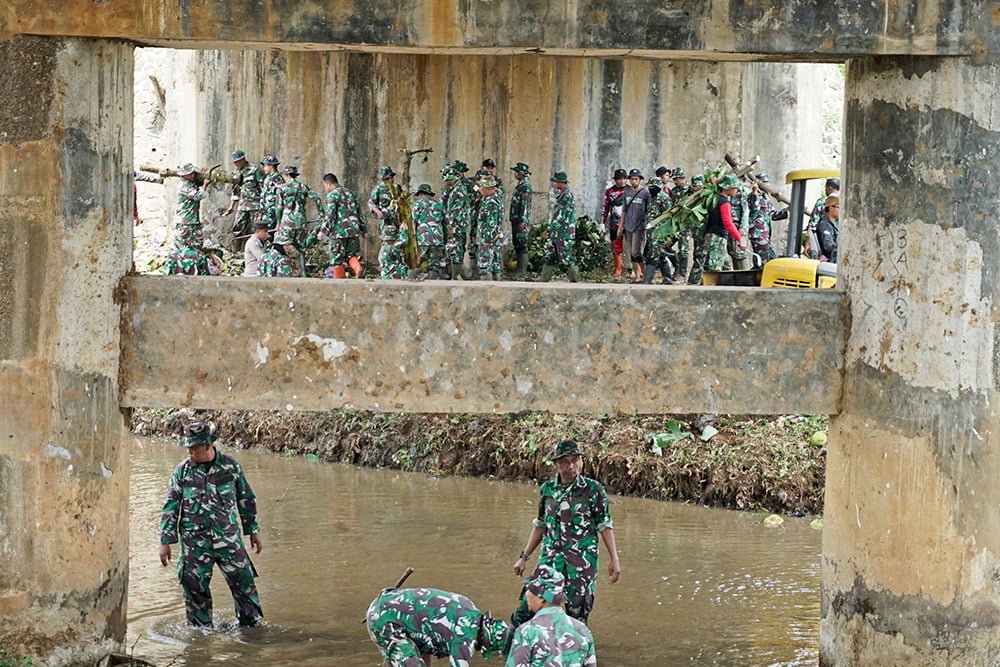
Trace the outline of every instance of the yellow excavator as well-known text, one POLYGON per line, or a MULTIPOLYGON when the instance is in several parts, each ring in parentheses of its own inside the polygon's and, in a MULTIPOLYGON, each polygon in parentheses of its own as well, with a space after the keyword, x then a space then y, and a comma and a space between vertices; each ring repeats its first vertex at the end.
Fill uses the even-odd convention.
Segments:
MULTIPOLYGON (((832 288, 836 286, 837 264, 801 256, 804 221, 806 213, 806 187, 809 180, 839 177, 839 171, 824 169, 790 171, 786 176, 786 183, 793 187, 789 202, 788 237, 784 256, 765 262, 761 268, 738 271, 703 271, 703 285, 754 286, 788 288, 832 288)), ((818 240, 810 237, 809 244, 811 248, 818 248, 818 240)))

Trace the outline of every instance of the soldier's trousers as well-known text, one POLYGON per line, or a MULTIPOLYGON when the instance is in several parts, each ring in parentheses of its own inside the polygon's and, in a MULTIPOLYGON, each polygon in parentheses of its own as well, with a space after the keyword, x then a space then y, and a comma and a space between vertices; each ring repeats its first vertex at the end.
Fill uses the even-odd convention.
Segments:
POLYGON ((360 257, 361 252, 360 239, 357 237, 333 238, 330 245, 330 253, 329 264, 332 266, 347 265, 349 258, 353 256, 360 257))
POLYGON ((425 667, 420 651, 403 626, 394 623, 374 624, 369 622, 367 626, 370 637, 379 649, 388 667, 425 667))
POLYGON ((466 249, 468 228, 465 228, 456 228, 453 234, 450 234, 446 242, 446 250, 449 264, 463 264, 466 249))
MULTIPOLYGON (((568 615, 586 624, 594 605, 596 576, 586 576, 572 569, 568 572, 563 572, 565 578, 564 593, 566 599, 565 608, 568 615)), ((522 594, 519 606, 513 613, 511 617, 511 625, 512 633, 521 624, 531 619, 533 615, 528 606, 526 596, 522 594)))
POLYGON ((521 223, 512 221, 512 234, 513 246, 516 254, 529 253, 529 235, 530 225, 525 225, 524 231, 519 231, 521 223))
POLYGON ((444 276, 449 274, 449 268, 444 247, 434 246, 420 246, 421 255, 426 259, 428 272, 435 272, 440 276, 444 276))
POLYGON ((385 279, 405 279, 407 272, 407 267, 404 255, 402 249, 397 247, 395 239, 389 241, 383 240, 379 253, 380 278, 385 279))
POLYGON ((492 245, 488 247, 484 245, 479 245, 477 261, 479 270, 481 274, 499 274, 502 269, 502 249, 497 245, 492 245))
POLYGON ((182 553, 178 563, 178 575, 184 594, 187 625, 198 627, 212 627, 213 602, 210 587, 214 566, 218 565, 224 576, 234 599, 236 616, 240 626, 256 626, 263 618, 258 594, 254 581, 256 574, 245 548, 241 545, 218 549, 212 549, 209 536, 206 546, 182 546, 182 553))

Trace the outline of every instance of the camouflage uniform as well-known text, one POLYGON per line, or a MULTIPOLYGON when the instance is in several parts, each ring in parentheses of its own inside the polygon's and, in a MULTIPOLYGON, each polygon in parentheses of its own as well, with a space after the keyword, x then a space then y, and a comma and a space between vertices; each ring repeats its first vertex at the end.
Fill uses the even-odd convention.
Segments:
POLYGON ((260 277, 290 277, 292 274, 291 268, 286 257, 279 252, 272 246, 260 259, 258 263, 258 272, 260 277))
POLYGON ((362 221, 356 195, 351 191, 338 184, 327 194, 323 214, 318 225, 310 232, 305 242, 306 247, 311 247, 322 233, 328 241, 329 255, 329 265, 334 266, 346 265, 350 257, 360 256, 360 232, 362 221))
POLYGON ((264 177, 262 189, 263 210, 262 208, 263 217, 268 223, 268 228, 273 231, 280 221, 281 213, 281 204, 278 190, 283 186, 285 182, 282 175, 278 172, 274 172, 264 177))
POLYGON ((557 667, 562 666, 585 667, 596 667, 597 663, 592 634, 585 624, 567 615, 558 605, 541 608, 530 621, 523 624, 516 630, 505 667, 557 667))
POLYGON ((307 199, 311 199, 315 202, 320 216, 324 215, 325 211, 322 198, 307 185, 294 179, 287 182, 278 189, 278 197, 281 204, 281 219, 274 237, 274 243, 300 245, 303 240, 303 236, 306 226, 306 207, 307 199))
POLYGON ((471 205, 469 193, 462 180, 456 180, 446 194, 445 220, 446 224, 446 246, 449 264, 459 265, 463 263, 466 250, 467 236, 469 232, 471 213, 471 205))
POLYGON ((480 273, 498 277, 502 269, 503 257, 502 248, 503 240, 502 233, 503 203, 498 188, 494 193, 484 198, 479 207, 476 224, 478 253, 477 260, 480 273))
MULTIPOLYGON (((656 269, 660 269, 664 282, 672 282, 672 266, 669 259, 668 250, 671 240, 660 240, 657 234, 652 230, 648 235, 644 253, 647 269, 644 276, 644 282, 651 283, 656 269)), ((656 217, 669 209, 672 204, 670 196, 665 190, 659 190, 650 202, 648 212, 648 220, 652 221, 656 217)))
MULTIPOLYGON (((580 474, 570 485, 563 485, 557 476, 541 485, 537 516, 533 522, 534 527, 543 531, 538 566, 549 565, 565 577, 566 612, 585 624, 593 607, 595 585, 598 574, 599 533, 613 528, 609 502, 603 484, 580 474)), ((524 599, 512 617, 512 624, 516 627, 532 616, 524 599)))
POLYGON ((197 186, 193 181, 182 179, 178 192, 178 202, 176 213, 175 239, 180 237, 187 245, 200 247, 204 244, 202 224, 200 220, 200 203, 208 194, 206 188, 197 186))
POLYGON ((206 255, 196 247, 180 246, 170 253, 164 263, 164 274, 169 275, 209 275, 210 273, 208 261, 206 255))
POLYGON ((529 178, 526 174, 516 185, 512 194, 509 217, 511 224, 513 243, 516 254, 528 253, 528 237, 531 224, 531 196, 532 188, 529 178), (520 229, 523 223, 524 229, 520 229))
POLYGON ((244 169, 235 171, 239 178, 233 188, 232 200, 237 201, 236 216, 232 230, 235 236, 245 236, 252 233, 254 224, 259 220, 263 219, 262 200, 262 191, 264 175, 259 166, 248 163, 244 169))
POLYGON ((484 614, 465 596, 440 590, 423 588, 407 589, 386 588, 372 601, 365 615, 369 635, 381 652, 388 667, 424 667, 422 654, 448 659, 451 667, 468 667, 477 648, 481 648, 486 656, 505 645, 509 630, 505 623, 489 618, 488 614, 484 614), (480 626, 484 629, 482 645, 480 645, 480 626))
POLYGON ((216 449, 215 460, 207 464, 199 464, 186 460, 177 466, 171 477, 160 521, 160 544, 167 545, 180 541, 181 553, 178 559, 178 576, 184 592, 187 622, 191 626, 212 627, 212 600, 210 585, 214 565, 218 564, 225 577, 234 598, 237 619, 241 625, 252 626, 260 622, 263 616, 254 580, 256 573, 241 538, 240 525, 247 536, 259 533, 255 496, 237 460, 216 449))
MULTIPOLYGON (((749 234, 750 220, 749 201, 750 189, 741 184, 731 199, 731 213, 733 223, 739 231, 742 237, 746 238, 749 234)), ((750 260, 748 251, 740 249, 734 238, 727 241, 727 252, 731 259, 725 264, 729 265, 729 269, 714 269, 710 268, 707 270, 730 270, 734 264, 736 268, 752 268, 746 264, 750 260)), ((709 253, 710 262, 713 255, 711 247, 709 253)))
POLYGON ((408 267, 406 263, 404 252, 409 239, 406 227, 401 226, 398 215, 388 183, 382 180, 373 190, 369 200, 369 205, 382 211, 384 215, 379 221, 379 229, 381 244, 378 258, 380 269, 380 278, 385 279, 402 279, 406 277, 408 267))
POLYGON ((548 235, 545 258, 545 263, 561 266, 567 269, 575 266, 574 252, 575 230, 575 203, 574 196, 568 184, 562 191, 556 191, 552 205, 548 227, 548 235))
POLYGON ((762 262, 766 262, 773 257, 770 240, 770 236, 773 216, 778 212, 770 198, 764 191, 755 194, 751 193, 748 199, 750 215, 750 223, 749 238, 753 252, 759 255, 762 262))
POLYGON ((445 254, 444 215, 444 209, 441 203, 429 196, 421 196, 414 201, 411 207, 411 213, 414 224, 417 243, 421 256, 426 259, 428 273, 435 277, 443 276, 448 274, 448 263, 445 254))

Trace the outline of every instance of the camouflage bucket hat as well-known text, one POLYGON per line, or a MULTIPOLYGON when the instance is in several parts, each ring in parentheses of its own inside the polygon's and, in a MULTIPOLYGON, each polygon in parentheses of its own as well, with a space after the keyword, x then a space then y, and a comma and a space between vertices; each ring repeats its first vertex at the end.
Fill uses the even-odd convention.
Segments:
POLYGON ((395 176, 395 173, 390 166, 382 166, 379 170, 379 176, 380 180, 384 180, 390 177, 395 176))
POLYGON ((456 160, 449 166, 457 172, 462 173, 468 172, 469 168, 467 164, 459 160, 456 160))
POLYGON ((295 176, 299 175, 299 171, 297 166, 293 164, 288 164, 282 171, 283 174, 291 175, 295 176))
POLYGON ((565 579, 562 574, 549 565, 539 565, 530 577, 524 581, 527 590, 542 599, 549 603, 565 603, 564 589, 565 579))
POLYGON ((419 185, 416 191, 416 194, 426 194, 432 196, 436 195, 429 184, 424 183, 424 184, 419 185))
POLYGON ((674 179, 683 178, 687 178, 687 174, 683 169, 678 167, 674 169, 670 177, 674 179))
POLYGON ((739 187, 739 181, 737 177, 733 174, 728 174, 724 177, 723 177, 718 186, 720 190, 725 190, 739 187))
POLYGON ((493 618, 488 610, 481 618, 481 642, 480 646, 484 657, 488 659, 493 652, 501 652, 505 650, 510 639, 511 634, 511 630, 509 626, 505 621, 493 618))
POLYGON ((556 444, 553 454, 550 460, 555 461, 563 457, 571 455, 578 455, 582 456, 582 454, 577 443, 572 440, 564 440, 556 444))
POLYGON ((481 188, 490 188, 497 187, 497 183, 496 179, 492 176, 488 175, 484 175, 477 181, 477 185, 481 188))
POLYGON ((441 170, 440 174, 441 180, 456 180, 461 176, 458 172, 451 167, 446 167, 441 170))
POLYGON ((234 163, 245 159, 245 152, 241 150, 237 150, 232 153, 231 157, 231 161, 234 163))
POLYGON ((184 447, 189 448, 193 446, 211 444, 216 440, 214 425, 199 421, 190 423, 184 426, 183 435, 179 444, 184 447))
POLYGON ((693 176, 690 182, 694 185, 700 185, 704 183, 704 176, 700 174, 696 174, 698 175, 693 176))
POLYGON ((526 175, 530 175, 531 173, 528 165, 522 162, 518 162, 510 169, 518 173, 526 175))
POLYGON ((196 169, 192 163, 188 162, 181 165, 177 168, 178 175, 182 177, 191 174, 195 173, 196 169))
POLYGON ((568 183, 568 179, 566 171, 558 171, 553 174, 551 180, 554 182, 564 183, 568 183))
POLYGON ((281 163, 275 155, 267 155, 262 159, 260 163, 265 165, 276 166, 281 163))

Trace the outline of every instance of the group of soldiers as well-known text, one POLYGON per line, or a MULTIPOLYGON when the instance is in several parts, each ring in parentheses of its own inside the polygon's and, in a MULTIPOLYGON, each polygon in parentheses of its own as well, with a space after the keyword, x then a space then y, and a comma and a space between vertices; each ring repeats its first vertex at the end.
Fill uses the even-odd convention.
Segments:
MULTIPOLYGON (((538 564, 523 582, 520 604, 507 622, 481 610, 462 594, 427 588, 401 588, 406 575, 394 586, 382 590, 369 605, 365 618, 369 634, 389 667, 426 667, 433 657, 446 658, 456 667, 467 667, 477 650, 487 657, 494 653, 506 654, 506 667, 546 667, 551 665, 596 666, 594 639, 587 625, 594 601, 600 542, 604 543, 610 559, 607 571, 611 583, 617 582, 621 571, 607 494, 602 484, 582 475, 582 452, 576 441, 564 440, 555 445, 551 459, 557 473, 540 486, 538 509, 525 545, 513 565, 514 574, 523 578, 532 552, 539 550, 538 564)), ((207 628, 214 626, 211 580, 216 565, 222 570, 234 598, 237 621, 241 627, 259 626, 264 617, 255 581, 257 573, 241 535, 248 535, 253 553, 261 553, 263 545, 255 495, 238 461, 218 449, 216 428, 201 421, 186 424, 180 442, 188 454, 172 473, 161 515, 159 558, 165 568, 173 558, 172 544, 180 544, 177 566, 189 626, 207 628)))

